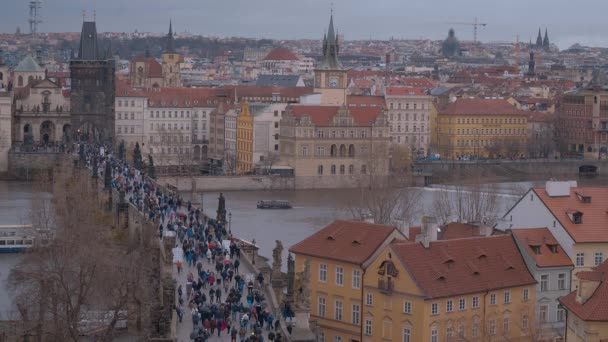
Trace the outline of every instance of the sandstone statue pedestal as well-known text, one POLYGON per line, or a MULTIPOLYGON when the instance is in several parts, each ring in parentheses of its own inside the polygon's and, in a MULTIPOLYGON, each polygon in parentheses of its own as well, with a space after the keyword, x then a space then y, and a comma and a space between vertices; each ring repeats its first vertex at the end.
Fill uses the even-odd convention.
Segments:
POLYGON ((292 330, 291 336, 291 341, 296 342, 316 342, 316 337, 310 328, 309 323, 310 314, 310 310, 306 309, 295 309, 295 319, 296 323, 292 330))

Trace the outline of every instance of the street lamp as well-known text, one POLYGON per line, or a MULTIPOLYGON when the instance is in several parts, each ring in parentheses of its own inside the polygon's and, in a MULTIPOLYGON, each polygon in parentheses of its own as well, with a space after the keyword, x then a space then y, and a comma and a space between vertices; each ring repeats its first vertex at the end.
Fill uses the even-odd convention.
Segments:
POLYGON ((230 211, 228 214, 229 221, 228 219, 228 221, 229 235, 232 236, 231 229, 231 221, 232 215, 230 211))

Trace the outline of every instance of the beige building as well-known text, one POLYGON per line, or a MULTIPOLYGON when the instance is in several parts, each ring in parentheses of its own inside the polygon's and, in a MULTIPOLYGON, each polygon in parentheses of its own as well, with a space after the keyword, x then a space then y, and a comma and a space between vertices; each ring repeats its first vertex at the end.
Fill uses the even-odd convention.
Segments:
POLYGON ((417 87, 387 87, 385 96, 388 110, 388 119, 390 126, 391 143, 406 146, 414 156, 425 156, 429 151, 429 146, 431 142, 432 122, 431 118, 433 98, 426 93, 424 89, 417 87))
POLYGON ((12 120, 12 93, 6 91, 0 90, 0 174, 8 172, 8 152, 12 144, 11 138, 12 120))
POLYGON ((31 55, 27 55, 17 66, 13 71, 14 77, 14 86, 17 88, 25 87, 31 84, 35 81, 41 80, 45 78, 45 71, 36 61, 31 55))

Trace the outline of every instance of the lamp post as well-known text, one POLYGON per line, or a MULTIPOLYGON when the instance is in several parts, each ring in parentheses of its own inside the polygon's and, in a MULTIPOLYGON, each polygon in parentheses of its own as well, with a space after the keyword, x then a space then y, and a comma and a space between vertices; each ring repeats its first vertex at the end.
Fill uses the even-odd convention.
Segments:
POLYGON ((232 236, 231 229, 231 221, 232 215, 230 211, 228 214, 228 223, 229 235, 232 236))

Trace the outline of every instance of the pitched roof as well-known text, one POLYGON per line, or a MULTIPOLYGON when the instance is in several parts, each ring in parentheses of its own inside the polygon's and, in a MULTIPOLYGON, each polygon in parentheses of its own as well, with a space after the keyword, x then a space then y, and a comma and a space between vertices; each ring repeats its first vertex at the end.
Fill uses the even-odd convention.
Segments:
POLYGON ((550 197, 542 186, 532 189, 557 219, 575 241, 579 243, 586 242, 608 242, 608 204, 608 187, 571 187, 569 196, 554 197, 550 197), (572 221, 567 213, 570 210, 575 210, 583 213, 582 223, 576 224, 572 221), (577 194, 591 197, 591 201, 588 203, 583 202, 577 194))
POLYGON ((256 86, 290 86, 295 87, 300 79, 300 75, 259 75, 256 81, 256 86))
POLYGON ((528 254, 534 258, 535 262, 538 267, 547 267, 570 266, 574 266, 571 260, 559 244, 550 231, 546 228, 529 228, 521 229, 519 228, 512 230, 512 233, 517 240, 523 245, 524 245, 528 254), (551 246, 555 246, 553 251, 551 246))
POLYGON ((272 50, 268 53, 264 59, 265 60, 299 60, 299 58, 288 49, 286 48, 277 48, 272 50))
POLYGON ((464 238, 477 237, 481 236, 480 233, 480 227, 476 225, 456 222, 451 222, 441 227, 440 231, 438 234, 438 240, 447 240, 464 238))
POLYGON ((82 27, 79 49, 78 58, 80 60, 99 60, 99 51, 97 38, 96 23, 94 22, 88 22, 84 21, 82 27))
POLYGON ((139 62, 143 62, 147 65, 148 69, 149 77, 162 77, 162 67, 161 65, 155 58, 151 57, 147 57, 143 55, 140 55, 136 57, 130 62, 134 63, 139 62))
POLYGON ((342 220, 337 220, 305 239, 294 245, 289 249, 292 253, 336 260, 357 264, 361 264, 368 259, 397 228, 391 226, 366 223, 366 222, 342 220))
MULTIPOLYGON (((290 108, 291 112, 295 117, 300 118, 304 116, 309 116, 313 124, 317 126, 328 126, 331 124, 333 117, 337 114, 341 107, 337 106, 311 105, 291 105, 290 108)), ((348 111, 358 126, 366 127, 371 125, 383 112, 383 108, 378 106, 354 106, 347 106, 348 111)))
POLYGON ((16 68, 15 67, 14 72, 41 72, 45 70, 35 61, 35 60, 31 55, 27 55, 24 59, 20 61, 16 68))
POLYGON ((347 98, 347 102, 349 107, 361 106, 382 107, 386 107, 386 103, 383 96, 368 96, 348 95, 347 98))
POLYGON ((427 95, 425 89, 419 87, 403 86, 397 87, 393 86, 391 87, 387 87, 386 90, 386 95, 389 96, 403 96, 407 95, 414 96, 422 96, 427 95))
POLYGON ((577 316, 586 321, 608 321, 608 261, 605 262, 589 271, 585 272, 578 272, 577 276, 579 279, 591 281, 599 281, 600 283, 592 295, 583 304, 576 301, 577 291, 574 291, 567 295, 559 299, 561 304, 577 316))
POLYGON ((449 104, 438 113, 444 115, 520 115, 527 116, 528 113, 518 109, 505 100, 503 99, 458 99, 457 101, 449 104))
POLYGON ((431 242, 429 248, 425 248, 421 243, 413 243, 398 241, 392 243, 391 248, 399 258, 411 276, 428 298, 438 298, 519 286, 535 284, 536 282, 530 273, 511 235, 499 235, 496 236, 437 241, 431 242))

